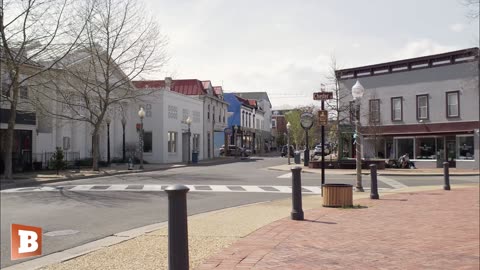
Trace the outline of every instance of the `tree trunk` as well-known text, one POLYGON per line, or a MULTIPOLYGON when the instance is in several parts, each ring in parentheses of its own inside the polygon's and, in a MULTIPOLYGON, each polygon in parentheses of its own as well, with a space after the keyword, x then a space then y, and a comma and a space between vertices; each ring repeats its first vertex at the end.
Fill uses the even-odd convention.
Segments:
MULTIPOLYGON (((12 85, 11 89, 12 95, 12 100, 10 103, 10 116, 8 122, 8 128, 7 128, 4 153, 4 180, 10 180, 13 178, 12 175, 13 167, 12 161, 13 141, 15 128, 16 114, 18 99, 18 92, 19 90, 17 76, 15 76, 12 81, 12 85)), ((18 72, 15 73, 18 74, 18 72)))
POLYGON ((95 126, 94 131, 92 137, 92 170, 95 171, 99 171, 99 167, 98 162, 99 164, 99 137, 98 130, 100 130, 96 127, 95 126))

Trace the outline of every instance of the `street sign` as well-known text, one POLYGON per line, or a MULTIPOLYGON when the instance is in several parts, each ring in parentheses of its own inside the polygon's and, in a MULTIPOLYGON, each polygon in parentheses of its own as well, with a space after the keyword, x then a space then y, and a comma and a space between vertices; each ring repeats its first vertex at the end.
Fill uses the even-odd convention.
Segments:
POLYGON ((327 125, 328 121, 328 111, 326 110, 319 110, 318 113, 318 120, 320 125, 325 126, 327 125))
POLYGON ((316 100, 324 100, 333 99, 333 92, 314 92, 313 95, 313 99, 316 100))

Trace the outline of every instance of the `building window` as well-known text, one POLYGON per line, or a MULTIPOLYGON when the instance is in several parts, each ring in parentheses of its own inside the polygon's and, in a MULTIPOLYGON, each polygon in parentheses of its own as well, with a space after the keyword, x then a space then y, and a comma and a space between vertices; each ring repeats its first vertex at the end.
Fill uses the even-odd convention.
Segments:
POLYGON ((4 82, 2 82, 1 87, 2 87, 1 92, 2 95, 8 97, 9 97, 10 93, 10 85, 8 83, 4 82))
POLYGON ((177 119, 177 112, 178 110, 176 106, 169 105, 168 108, 168 118, 173 119, 177 119))
POLYGON ((428 101, 429 95, 427 94, 425 95, 417 95, 417 118, 418 120, 423 119, 429 119, 429 114, 428 101))
POLYGON ((244 113, 243 111, 241 117, 242 117, 241 121, 241 125, 244 126, 245 126, 244 122, 245 118, 244 113))
POLYGON ((397 139, 396 141, 397 157, 394 157, 397 159, 403 155, 406 154, 408 154, 410 159, 413 159, 414 155, 414 139, 412 138, 405 138, 400 139, 397 139))
POLYGON ((69 150, 70 148, 70 137, 63 137, 63 150, 69 150))
POLYGON ((349 114, 350 122, 354 122, 356 120, 355 117, 355 101, 350 101, 349 104, 349 114))
POLYGON ((369 100, 369 111, 370 119, 369 119, 371 123, 378 123, 380 120, 380 100, 378 99, 371 99, 373 100, 369 100))
POLYGON ((208 105, 207 118, 209 121, 210 119, 210 105, 208 105))
POLYGON ((276 119, 272 119, 272 128, 276 128, 277 127, 277 123, 276 119))
POLYGON ((147 104, 145 105, 146 117, 152 117, 152 106, 151 104, 147 104))
POLYGON ((183 118, 182 117, 183 121, 187 121, 185 120, 189 117, 190 113, 188 109, 184 109, 182 110, 183 118))
POLYGON ((28 90, 27 86, 20 86, 19 90, 20 92, 20 98, 23 99, 28 99, 28 90))
POLYGON ((177 132, 168 131, 168 152, 171 153, 176 153, 177 151, 177 132))
POLYGON ((200 134, 193 134, 193 151, 198 152, 199 152, 200 148, 200 134))
POLYGON ((415 143, 416 147, 415 148, 415 152, 416 156, 415 159, 429 159, 433 160, 436 159, 436 154, 435 156, 436 150, 436 140, 434 137, 430 137, 424 138, 420 137, 415 139, 415 143))
POLYGON ((152 152, 152 132, 144 132, 143 137, 143 148, 144 152, 148 153, 152 152))
POLYGON ((447 117, 459 117, 459 91, 454 91, 450 92, 447 92, 446 95, 447 117))
POLYGON ((457 143, 458 143, 457 147, 458 151, 457 158, 461 160, 473 160, 474 158, 474 137, 472 136, 458 136, 457 139, 457 143))
POLYGON ((391 98, 391 116, 392 116, 391 120, 394 121, 402 121, 403 119, 403 110, 402 97, 395 97, 391 98))

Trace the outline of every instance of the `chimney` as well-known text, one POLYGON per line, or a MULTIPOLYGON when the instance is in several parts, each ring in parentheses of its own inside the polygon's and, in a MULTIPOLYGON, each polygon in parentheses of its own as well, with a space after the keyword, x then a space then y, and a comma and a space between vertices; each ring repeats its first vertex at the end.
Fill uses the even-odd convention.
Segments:
POLYGON ((172 82, 172 78, 170 77, 165 77, 165 87, 169 90, 171 90, 172 82))

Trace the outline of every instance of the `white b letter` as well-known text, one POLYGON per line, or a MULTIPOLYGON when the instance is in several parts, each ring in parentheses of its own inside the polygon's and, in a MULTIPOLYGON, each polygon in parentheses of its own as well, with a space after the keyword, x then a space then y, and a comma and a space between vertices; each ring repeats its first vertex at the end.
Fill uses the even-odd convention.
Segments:
POLYGON ((18 252, 21 253, 27 253, 36 251, 38 248, 38 243, 37 241, 38 237, 37 233, 33 231, 19 230, 18 229, 18 233, 20 237, 20 247, 18 248, 18 252))

